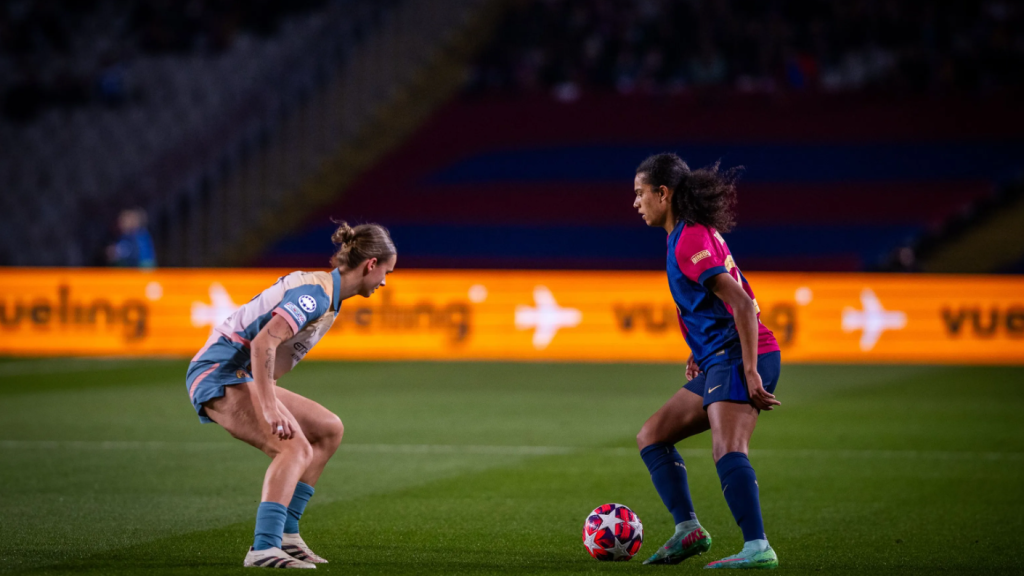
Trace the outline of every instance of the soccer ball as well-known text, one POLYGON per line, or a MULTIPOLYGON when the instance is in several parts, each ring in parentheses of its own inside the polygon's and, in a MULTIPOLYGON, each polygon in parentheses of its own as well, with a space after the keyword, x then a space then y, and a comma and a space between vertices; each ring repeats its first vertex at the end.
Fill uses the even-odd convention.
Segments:
POLYGON ((643 538, 643 526, 638 516, 629 508, 621 504, 609 503, 598 507, 591 512, 584 523, 582 537, 584 545, 591 556, 599 561, 628 561, 641 549, 643 538))

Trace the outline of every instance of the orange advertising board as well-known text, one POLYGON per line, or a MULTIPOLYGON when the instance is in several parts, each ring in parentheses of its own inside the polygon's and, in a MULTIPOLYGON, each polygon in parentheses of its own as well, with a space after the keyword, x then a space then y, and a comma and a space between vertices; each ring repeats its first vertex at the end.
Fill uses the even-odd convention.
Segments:
MULTIPOLYGON (((399 269, 373 297, 346 300, 331 332, 310 352, 313 359, 441 359, 682 362, 688 354, 663 272, 431 271, 399 269)), ((784 361, 847 362, 979 363, 1024 364, 1024 277, 771 273, 749 273, 765 323, 773 329, 782 347, 784 361)), ((0 270, 0 355, 192 355, 205 341, 212 327, 288 271, 259 269, 127 271, 90 269, 7 269, 0 270)))

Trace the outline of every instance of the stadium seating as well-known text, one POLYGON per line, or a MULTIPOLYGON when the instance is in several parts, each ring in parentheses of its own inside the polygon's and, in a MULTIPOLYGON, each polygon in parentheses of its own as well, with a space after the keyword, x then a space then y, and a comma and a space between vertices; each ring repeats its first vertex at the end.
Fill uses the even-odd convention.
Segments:
MULTIPOLYGON (((233 8, 245 24, 246 7, 253 9, 255 21, 231 33, 230 41, 213 32, 209 37, 172 28, 165 48, 147 41, 145 22, 131 22, 132 11, 117 1, 95 2, 88 7, 59 13, 56 26, 68 48, 62 51, 46 44, 0 49, 0 71, 29 67, 33 78, 42 78, 42 93, 23 116, 0 120, 0 183, 4 189, 0 206, 4 213, 0 234, 0 264, 73 265, 103 263, 102 250, 118 209, 172 201, 181 188, 218 163, 234 142, 251 137, 252 124, 281 114, 282 101, 293 88, 311 83, 311 77, 336 61, 338 38, 353 42, 359 26, 393 3, 345 0, 331 2, 299 2, 276 8, 239 3, 201 4, 202 9, 233 8), (49 81, 69 70, 83 83, 88 99, 73 105, 51 105, 49 81), (124 99, 110 102, 102 98, 103 66, 114 53, 124 99), (309 53, 320 53, 321 59, 308 59, 309 53)), ((17 75, 0 74, 0 88, 9 104, 17 75)), ((185 10, 185 4, 136 3, 135 7, 153 5, 170 11, 185 10)))
MULTIPOLYGON (((138 204, 151 210, 158 249, 170 265, 248 264, 320 266, 332 217, 379 221, 393 228, 406 266, 582 268, 659 268, 662 236, 642 227, 629 205, 631 171, 647 153, 676 150, 694 166, 720 161, 748 168, 740 186, 739 227, 728 237, 746 269, 872 270, 893 252, 1021 171, 1024 121, 1015 100, 1024 77, 1004 73, 1021 58, 1000 41, 1019 32, 1022 14, 960 1, 935 6, 920 19, 907 18, 906 6, 883 10, 834 2, 813 11, 792 10, 801 2, 758 3, 705 2, 515 2, 493 36, 476 63, 466 71, 465 91, 350 186, 351 177, 373 160, 337 161, 335 135, 382 127, 369 122, 385 111, 392 121, 403 112, 371 105, 403 92, 401 83, 387 82, 399 25, 346 77, 336 73, 348 43, 364 35, 395 0, 306 0, 270 9, 268 3, 200 3, 206 10, 242 10, 240 32, 196 27, 188 15, 151 12, 185 10, 176 3, 57 0, 24 17, 8 6, 0 10, 0 28, 16 32, 0 37, 0 85, 7 117, 0 122, 0 264, 73 265, 105 263, 102 252, 117 210, 138 204), (913 31, 952 20, 974 33, 963 41, 981 46, 946 69, 940 64, 955 55, 946 40, 929 44, 913 31), (260 223, 278 215, 283 230, 333 193, 339 197, 257 258, 263 240, 282 234, 260 223), (698 83, 692 64, 707 48, 725 59, 726 73, 698 83), (242 204, 249 235, 218 230, 218 217, 232 201, 242 204), (377 75, 355 99, 342 100, 323 86, 377 75), (708 23, 706 37, 681 39, 654 23, 708 23), (326 161, 345 165, 345 178, 325 179, 317 169, 326 161), (864 31, 810 43, 817 29, 864 31), (757 67, 749 58, 751 47, 772 53, 757 67), (25 109, 27 89, 47 95, 25 109), (775 21, 767 35, 756 34, 759 19, 775 21), (889 65, 856 72, 878 55, 889 65), (318 187, 318 197, 300 201, 301 190, 318 187), (936 65, 922 72, 920 50, 936 65), (585 59, 592 47, 600 62, 585 59)), ((431 2, 427 20, 450 3, 449 20, 457 20, 464 5, 487 2, 431 2)), ((344 145, 385 151, 393 142, 351 139, 344 145)), ((405 60, 407 76, 423 76, 422 68, 405 60)), ((938 27, 940 40, 954 28, 938 27)))
POLYGON ((328 217, 380 221, 392 228, 405 266, 573 268, 662 268, 663 235, 644 228, 630 206, 633 168, 649 153, 676 151, 695 167, 714 162, 747 167, 740 185, 739 226, 728 237, 744 268, 790 270, 869 270, 881 267, 896 247, 908 245, 1024 169, 1024 116, 1014 104, 1024 86, 1021 54, 1005 41, 1021 34, 1024 14, 995 5, 961 1, 927 5, 782 2, 550 1, 528 0, 513 3, 470 72, 465 92, 400 149, 367 172, 327 210, 311 215, 306 225, 278 243, 256 262, 268 265, 321 265, 331 226, 328 217))
POLYGON ((469 86, 472 92, 505 94, 546 92, 567 101, 589 92, 652 93, 734 90, 743 93, 820 92, 865 92, 877 94, 1020 94, 1024 80, 1019 72, 1024 63, 1024 54, 1015 43, 1024 33, 1024 12, 1010 3, 949 0, 942 2, 865 2, 782 0, 763 2, 744 0, 698 0, 683 2, 668 0, 523 0, 513 3, 494 38, 477 63, 469 86))
POLYGON ((304 229, 278 243, 259 263, 320 266, 329 247, 330 216, 379 221, 391 227, 405 266, 573 268, 662 268, 664 234, 645 228, 632 207, 632 171, 647 154, 674 150, 695 166, 716 162, 747 167, 740 185, 737 229, 727 237, 745 269, 856 270, 872 268, 895 246, 943 220, 974 199, 990 193, 993 182, 1021 170, 1024 148, 1021 114, 999 105, 983 110, 948 102, 870 103, 860 99, 810 98, 781 104, 740 96, 708 106, 688 97, 625 97, 609 95, 566 105, 546 98, 499 100, 462 99, 449 105, 400 149, 362 176, 333 206, 312 216, 304 229))

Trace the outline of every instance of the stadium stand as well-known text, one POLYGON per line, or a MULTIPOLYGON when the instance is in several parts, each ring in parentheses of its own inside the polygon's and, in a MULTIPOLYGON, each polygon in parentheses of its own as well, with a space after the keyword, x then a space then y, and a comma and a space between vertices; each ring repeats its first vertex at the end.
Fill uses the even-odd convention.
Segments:
POLYGON ((646 154, 674 149, 694 164, 744 165, 738 227, 728 238, 748 269, 813 270, 888 270, 895 250, 914 244, 1024 170, 1024 114, 1018 105, 1024 80, 1024 10, 1010 1, 897 2, 538 0, 306 0, 296 3, 37 0, 0 7, 0 88, 5 98, 0 130, 0 264, 97 265, 119 209, 137 206, 147 210, 161 265, 321 265, 331 217, 378 221, 392 228, 407 267, 660 268, 661 236, 643 227, 629 206, 632 169, 646 154))
POLYGON ((903 246, 897 247, 879 269, 887 271, 920 271, 932 273, 1021 273, 1024 269, 1024 242, 1020 241, 1024 227, 1024 181, 1018 179, 1001 187, 997 194, 980 198, 942 223, 903 246))
POLYGON ((326 215, 381 221, 391 226, 406 266, 529 268, 662 268, 661 233, 644 229, 630 207, 632 171, 646 154, 672 149, 696 166, 717 161, 748 168, 740 186, 739 226, 728 238, 748 269, 803 270, 870 270, 885 266, 894 248, 910 244, 1024 170, 1024 116, 1015 103, 1024 82, 1024 56, 1024 12, 1005 2, 896 3, 781 2, 514 1, 476 63, 465 91, 397 152, 363 175, 329 210, 311 216, 304 227, 275 245, 257 263, 318 265, 329 226, 326 215))
POLYGON ((5 188, 0 205, 0 263, 20 265, 78 265, 99 263, 118 210, 139 205, 149 212, 162 264, 214 264, 213 256, 241 236, 227 237, 222 222, 251 217, 253 229, 300 182, 312 178, 326 154, 334 153, 423 63, 399 51, 404 48, 430 55, 474 2, 453 0, 428 5, 422 1, 339 0, 288 2, 135 2, 98 0, 93 2, 6 2, 0 10, 0 66, 6 115, 0 125, 0 183, 5 188), (331 117, 301 117, 319 97, 338 97, 324 91, 343 80, 348 100, 328 104, 342 111, 331 117), (256 158, 264 159, 244 199, 216 194, 234 177, 257 170, 251 165, 256 158), (271 145, 298 140, 305 144, 269 163, 262 155, 271 145), (419 25, 420 32, 401 39, 394 36, 394 22, 419 25))
POLYGON ((245 24, 254 9, 247 2, 191 3, 194 14, 186 14, 185 3, 139 2, 134 11, 127 2, 60 3, 32 2, 28 14, 16 14, 17 3, 5 3, 6 28, 14 30, 3 56, 6 67, 26 70, 16 82, 6 87, 8 120, 0 130, 0 146, 5 150, 0 167, 6 187, 4 213, 11 217, 3 235, 3 262, 15 264, 92 264, 116 212, 125 205, 149 204, 155 196, 168 194, 163 185, 180 183, 181 177, 209 162, 252 116, 262 112, 260 98, 310 47, 307 39, 319 32, 324 22, 310 11, 319 3, 299 2, 306 10, 296 12, 268 11, 268 19, 249 26, 234 26, 229 18, 245 24), (75 99, 60 94, 59 85, 77 85, 75 99), (119 84, 122 97, 110 102, 111 84, 119 84), (111 79, 111 67, 118 68, 118 80, 111 79))
POLYGON ((529 0, 515 3, 476 68, 471 90, 496 93, 548 91, 558 98, 570 100, 588 91, 605 91, 651 93, 726 88, 742 92, 772 93, 781 91, 864 92, 890 95, 913 93, 1019 93, 1022 86, 1024 15, 1018 3, 996 0, 854 2, 793 0, 758 1, 738 0, 680 2, 668 0, 593 0, 571 1, 529 0))
POLYGON ((857 270, 877 267, 893 247, 936 225, 975 199, 989 195, 996 180, 1014 175, 1024 157, 1024 119, 1010 105, 979 109, 969 104, 912 101, 895 103, 829 98, 779 103, 740 95, 708 106, 690 97, 592 96, 569 105, 542 96, 510 100, 477 99, 453 101, 400 149, 363 175, 333 206, 310 217, 305 228, 276 245, 260 262, 272 266, 294 261, 310 267, 320 262, 330 227, 327 215, 387 222, 402 250, 403 265, 452 267, 653 268, 663 267, 664 233, 645 228, 632 208, 632 171, 647 154, 673 149, 698 166, 716 161, 748 168, 740 184, 739 227, 727 237, 747 268, 791 270, 857 270))

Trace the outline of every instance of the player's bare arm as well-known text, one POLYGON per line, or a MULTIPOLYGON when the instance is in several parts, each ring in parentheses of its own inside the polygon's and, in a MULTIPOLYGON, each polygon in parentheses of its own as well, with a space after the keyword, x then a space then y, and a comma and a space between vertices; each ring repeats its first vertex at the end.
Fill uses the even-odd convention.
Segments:
POLYGON ((773 410, 774 406, 782 404, 773 395, 764 389, 761 378, 757 370, 758 326, 757 312, 753 301, 738 282, 729 273, 721 273, 707 280, 711 291, 731 308, 742 349, 744 370, 749 394, 754 406, 762 410, 773 410))
POLYGON ((271 428, 271 432, 283 440, 291 439, 295 433, 296 424, 286 411, 280 407, 275 391, 276 384, 274 371, 276 360, 276 351, 279 345, 293 336, 293 332, 287 321, 281 316, 275 315, 260 331, 251 343, 254 386, 261 413, 271 428))

